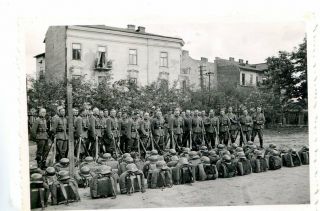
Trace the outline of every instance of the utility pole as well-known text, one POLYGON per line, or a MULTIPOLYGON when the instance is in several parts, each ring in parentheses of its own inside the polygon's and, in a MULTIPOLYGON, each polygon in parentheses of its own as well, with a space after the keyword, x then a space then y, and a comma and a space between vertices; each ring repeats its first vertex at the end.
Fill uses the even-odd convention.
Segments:
POLYGON ((206 66, 204 64, 200 64, 199 69, 200 67, 200 84, 202 96, 202 104, 204 104, 204 99, 203 95, 204 89, 204 78, 203 80, 204 75, 204 71, 206 71, 206 66))
POLYGON ((74 172, 74 138, 73 117, 72 98, 72 82, 71 84, 72 78, 72 70, 71 67, 68 71, 67 69, 67 78, 66 83, 67 81, 67 102, 68 120, 68 138, 69 136, 68 143, 68 156, 70 163, 69 167, 70 171, 70 175, 73 176, 74 172))
POLYGON ((208 85, 209 91, 209 105, 211 102, 211 92, 210 94, 211 89, 210 91, 211 85, 211 74, 213 77, 214 73, 215 72, 208 72, 204 74, 209 77, 209 85, 208 83, 209 87, 208 85))

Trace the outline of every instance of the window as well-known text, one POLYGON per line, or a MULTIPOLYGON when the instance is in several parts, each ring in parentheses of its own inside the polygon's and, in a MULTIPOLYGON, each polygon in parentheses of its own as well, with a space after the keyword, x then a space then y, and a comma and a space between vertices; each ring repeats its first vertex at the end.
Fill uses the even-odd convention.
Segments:
POLYGON ((259 80, 257 75, 256 77, 256 85, 260 84, 259 83, 259 80))
POLYGON ((242 73, 242 78, 241 83, 242 81, 241 85, 245 86, 245 75, 246 74, 242 73))
POLYGON ((187 82, 188 81, 184 80, 182 82, 182 89, 185 91, 187 88, 187 82))
POLYGON ((97 60, 96 67, 98 68, 102 68, 106 67, 106 47, 102 46, 100 46, 98 47, 97 60))
POLYGON ((135 49, 130 49, 129 52, 129 64, 132 65, 137 65, 137 50, 135 49))
POLYGON ((190 72, 191 68, 189 67, 185 68, 182 68, 180 72, 182 73, 180 74, 190 74, 190 72))
POLYGON ((253 76, 254 75, 250 74, 250 85, 253 85, 253 76))
POLYGON ((168 67, 168 53, 166 52, 161 52, 160 55, 160 66, 163 67, 168 67))
POLYGON ((81 60, 81 45, 78 43, 73 43, 72 46, 72 59, 75 60, 81 60))

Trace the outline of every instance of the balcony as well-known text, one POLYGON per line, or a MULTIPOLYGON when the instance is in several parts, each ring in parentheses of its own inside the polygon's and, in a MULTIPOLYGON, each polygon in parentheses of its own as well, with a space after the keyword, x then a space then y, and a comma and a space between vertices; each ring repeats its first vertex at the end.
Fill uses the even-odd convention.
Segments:
POLYGON ((112 60, 108 60, 106 59, 104 60, 100 59, 96 59, 94 65, 94 70, 101 71, 108 71, 112 70, 113 66, 113 64, 112 60))

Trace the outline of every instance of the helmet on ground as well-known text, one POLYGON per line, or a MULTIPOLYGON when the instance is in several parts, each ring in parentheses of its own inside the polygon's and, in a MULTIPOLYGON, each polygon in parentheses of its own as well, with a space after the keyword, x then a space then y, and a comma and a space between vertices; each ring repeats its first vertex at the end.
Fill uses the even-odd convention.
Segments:
POLYGON ((51 176, 53 176, 57 173, 56 172, 54 167, 47 167, 46 170, 46 175, 51 176))
POLYGON ((170 149, 169 152, 171 155, 175 155, 176 154, 176 150, 174 149, 170 149))
POLYGON ((104 153, 102 156, 102 158, 107 160, 111 158, 112 157, 110 153, 104 153))
POLYGON ((225 145, 223 144, 218 144, 217 148, 221 150, 224 149, 225 145))
POLYGON ((84 159, 86 160, 84 161, 89 163, 94 161, 93 157, 89 156, 88 156, 84 159))
POLYGON ((33 173, 35 174, 32 174, 30 179, 31 183, 37 183, 38 184, 43 183, 43 179, 42 175, 38 173, 33 173))
POLYGON ((61 171, 60 170, 58 174, 59 176, 59 180, 65 180, 70 179, 69 172, 70 171, 62 170, 61 171))
POLYGON ((202 156, 201 159, 202 162, 206 164, 210 164, 210 159, 206 156, 202 156))
POLYGON ((103 175, 110 174, 111 172, 111 167, 106 165, 102 165, 101 167, 100 165, 99 172, 102 176, 103 175))
POLYGON ((226 154, 224 155, 223 156, 223 160, 226 162, 230 162, 231 160, 231 156, 226 154))
POLYGON ((236 150, 236 152, 243 152, 243 148, 241 147, 237 147, 236 150))
POLYGON ((255 153, 257 157, 262 157, 263 156, 262 151, 259 150, 255 153))
POLYGON ((131 163, 127 165, 126 168, 128 172, 134 172, 138 171, 138 169, 134 163, 131 163))
POLYGON ((239 158, 246 158, 245 153, 243 152, 238 152, 237 154, 239 158))
POLYGON ((90 168, 86 166, 82 166, 84 167, 81 167, 80 171, 81 175, 85 176, 86 177, 90 176, 90 168))
POLYGON ((134 162, 133 158, 130 156, 131 157, 126 157, 124 160, 127 164, 132 163, 134 162))
POLYGON ((253 145, 253 142, 252 141, 248 141, 247 144, 248 145, 253 145))
POLYGON ((69 159, 67 158, 63 158, 60 160, 60 164, 65 165, 63 166, 69 165, 69 159))
POLYGON ((152 163, 154 163, 158 161, 158 156, 157 155, 153 155, 149 157, 149 161, 152 163))
POLYGON ((151 155, 158 155, 158 151, 154 149, 155 150, 151 150, 151 155))
POLYGON ((231 147, 232 145, 232 148, 236 149, 238 146, 238 144, 236 143, 232 143, 231 147))
POLYGON ((179 160, 178 156, 175 155, 171 157, 170 160, 171 161, 178 161, 179 160))

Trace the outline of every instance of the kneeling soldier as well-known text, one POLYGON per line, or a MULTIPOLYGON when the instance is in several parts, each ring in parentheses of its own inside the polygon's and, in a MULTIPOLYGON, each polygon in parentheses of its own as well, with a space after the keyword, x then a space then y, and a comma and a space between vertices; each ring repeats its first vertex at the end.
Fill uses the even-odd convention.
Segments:
POLYGON ((206 180, 215 180, 218 176, 218 171, 216 167, 216 165, 212 164, 209 157, 204 156, 202 157, 201 158, 201 159, 203 166, 204 171, 206 176, 206 180))
POLYGON ((64 170, 69 172, 69 159, 67 158, 63 158, 58 162, 60 163, 56 163, 54 166, 54 167, 56 171, 56 172, 60 172, 60 171, 64 170))

